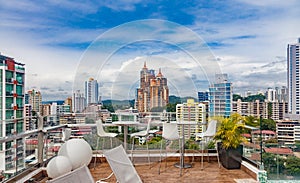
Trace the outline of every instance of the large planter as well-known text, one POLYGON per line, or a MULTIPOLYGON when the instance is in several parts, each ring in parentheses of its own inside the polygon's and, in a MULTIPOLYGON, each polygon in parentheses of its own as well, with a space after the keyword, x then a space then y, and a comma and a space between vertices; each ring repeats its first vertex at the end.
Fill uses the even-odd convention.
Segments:
POLYGON ((219 142, 218 145, 218 149, 220 161, 224 168, 225 167, 227 169, 240 169, 242 160, 243 147, 244 146, 240 145, 236 148, 223 149, 222 147, 222 143, 219 142))

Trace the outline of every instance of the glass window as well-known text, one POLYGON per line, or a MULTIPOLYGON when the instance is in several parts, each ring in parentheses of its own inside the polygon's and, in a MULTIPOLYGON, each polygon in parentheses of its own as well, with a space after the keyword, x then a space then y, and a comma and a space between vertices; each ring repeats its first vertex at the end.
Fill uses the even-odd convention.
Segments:
POLYGON ((6 82, 10 82, 13 80, 11 80, 13 77, 13 72, 11 71, 6 71, 6 75, 5 76, 6 82))
POLYGON ((16 101, 18 108, 23 108, 24 107, 23 104, 23 98, 17 98, 16 101))
POLYGON ((12 96, 13 92, 13 84, 6 84, 6 95, 8 96, 12 96))
POLYGON ((9 97, 7 97, 6 100, 6 109, 13 109, 13 104, 12 106, 13 102, 13 98, 9 97))
POLYGON ((11 135, 13 133, 14 125, 13 123, 8 123, 10 124, 6 124, 6 135, 11 135))
POLYGON ((23 94, 23 90, 22 85, 17 85, 16 88, 16 92, 18 96, 22 96, 23 94))
POLYGON ((18 82, 18 84, 23 84, 24 83, 23 79, 24 80, 23 78, 24 74, 18 73, 16 73, 16 79, 18 82))
POLYGON ((19 133, 23 132, 23 122, 18 122, 17 125, 17 133, 19 133))
POLYGON ((12 119, 13 115, 13 110, 6 110, 6 119, 12 119))
POLYGON ((23 116, 23 111, 21 110, 17 110, 16 113, 16 118, 22 118, 23 116))

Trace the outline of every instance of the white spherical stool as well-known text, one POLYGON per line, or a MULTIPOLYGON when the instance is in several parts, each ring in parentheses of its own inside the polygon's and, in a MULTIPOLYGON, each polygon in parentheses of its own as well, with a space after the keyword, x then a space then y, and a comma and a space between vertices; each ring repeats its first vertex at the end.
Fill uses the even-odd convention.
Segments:
POLYGON ((83 165, 88 165, 90 162, 92 158, 92 150, 90 146, 85 140, 81 139, 71 139, 69 140, 63 144, 59 150, 58 155, 67 157, 70 161, 72 166, 72 170, 78 168, 83 165))
POLYGON ((57 156, 53 158, 52 158, 47 165, 46 169, 47 171, 48 177, 53 178, 55 178, 65 174, 71 171, 72 170, 72 166, 70 161, 67 157, 63 156, 57 156))

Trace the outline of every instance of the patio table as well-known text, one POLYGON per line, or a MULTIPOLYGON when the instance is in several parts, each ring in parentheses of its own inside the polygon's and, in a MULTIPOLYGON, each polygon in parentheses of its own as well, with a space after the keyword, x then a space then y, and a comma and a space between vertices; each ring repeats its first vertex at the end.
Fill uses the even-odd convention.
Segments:
POLYGON ((202 123, 200 123, 193 121, 175 121, 170 123, 177 123, 177 125, 181 125, 182 127, 182 140, 181 149, 180 162, 175 163, 174 166, 180 168, 190 168, 193 166, 189 163, 185 163, 184 160, 184 156, 185 150, 184 146, 185 142, 185 135, 184 133, 185 129, 185 125, 197 125, 201 124, 202 126, 202 123))
POLYGON ((128 130, 128 126, 135 126, 140 125, 140 123, 135 121, 116 121, 111 123, 118 126, 123 126, 124 128, 124 149, 127 150, 127 140, 128 130))

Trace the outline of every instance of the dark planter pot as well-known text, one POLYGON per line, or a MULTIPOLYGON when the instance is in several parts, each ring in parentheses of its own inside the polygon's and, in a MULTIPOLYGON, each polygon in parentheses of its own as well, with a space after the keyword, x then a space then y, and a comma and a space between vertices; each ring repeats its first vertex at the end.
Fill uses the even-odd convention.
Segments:
POLYGON ((224 168, 225 167, 227 169, 240 169, 242 160, 243 147, 244 146, 240 145, 235 149, 231 148, 227 149, 223 149, 222 147, 222 143, 219 142, 217 147, 218 149, 220 161, 224 168))

